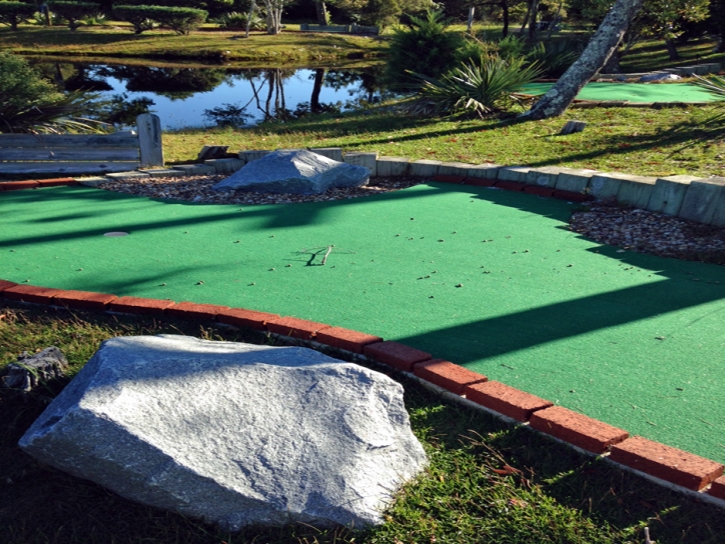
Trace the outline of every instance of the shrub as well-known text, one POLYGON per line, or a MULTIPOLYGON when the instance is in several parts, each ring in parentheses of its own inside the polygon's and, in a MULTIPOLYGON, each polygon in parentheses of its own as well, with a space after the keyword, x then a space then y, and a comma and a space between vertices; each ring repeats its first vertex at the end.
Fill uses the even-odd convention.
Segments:
POLYGON ((174 30, 177 34, 188 35, 192 31, 198 29, 205 21, 208 15, 208 11, 191 8, 157 7, 157 13, 154 18, 157 21, 163 26, 174 30))
POLYGON ((0 1, 0 23, 9 25, 13 31, 16 31, 18 24, 26 22, 32 17, 36 11, 35 5, 23 2, 11 1, 0 1))
POLYGON ((146 30, 150 30, 154 27, 154 23, 170 28, 179 34, 187 35, 201 26, 208 15, 207 11, 190 8, 177 8, 162 6, 138 5, 119 5, 113 7, 113 13, 116 18, 132 23, 135 33, 139 34, 146 30))
POLYGON ((543 75, 554 78, 560 77, 580 55, 582 50, 582 45, 579 41, 565 40, 564 41, 548 42, 540 42, 533 47, 525 56, 526 60, 531 63, 536 63, 541 67, 543 75))
POLYGON ((80 26, 83 19, 96 16, 100 11, 100 5, 96 3, 86 2, 54 1, 48 3, 48 8, 54 13, 67 21, 71 31, 75 31, 80 26))
POLYGON ((438 79, 419 74, 415 74, 423 83, 413 108, 421 112, 430 111, 440 115, 451 115, 463 113, 472 113, 480 117, 509 111, 522 102, 525 97, 519 94, 523 86, 539 76, 541 70, 535 65, 526 65, 524 59, 518 58, 507 60, 498 57, 490 58, 481 57, 478 61, 464 64, 438 79))
POLYGON ((526 45, 525 40, 514 35, 510 34, 497 43, 498 55, 503 59, 508 60, 524 56, 526 45))
MULTIPOLYGON (((224 14, 217 18, 217 22, 221 28, 228 29, 236 29, 245 30, 247 27, 247 21, 250 14, 244 13, 233 12, 224 14)), ((257 30, 261 31, 266 30, 266 24, 263 18, 261 18, 256 12, 252 14, 249 26, 250 30, 257 30)))
POLYGON ((410 16, 410 22, 407 27, 396 28, 389 49, 389 54, 386 66, 386 76, 390 83, 399 87, 412 87, 414 82, 408 75, 411 72, 435 78, 450 70, 458 63, 460 52, 466 49, 466 41, 462 34, 447 30, 447 24, 444 20, 441 11, 428 11, 424 18, 410 16))
POLYGON ((100 124, 78 117, 86 111, 90 98, 78 93, 64 95, 56 90, 52 84, 46 81, 22 58, 5 52, 0 52, 0 132, 56 132, 89 130, 100 124))
POLYGON ((154 18, 157 6, 152 6, 140 5, 138 6, 124 5, 113 6, 113 16, 118 19, 131 23, 135 34, 140 34, 147 30, 152 30, 156 25, 154 18))

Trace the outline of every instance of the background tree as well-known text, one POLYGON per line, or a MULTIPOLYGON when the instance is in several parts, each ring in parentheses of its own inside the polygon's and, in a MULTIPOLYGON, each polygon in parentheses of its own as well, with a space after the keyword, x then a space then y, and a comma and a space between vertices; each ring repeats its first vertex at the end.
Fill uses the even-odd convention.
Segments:
POLYGON ((261 0, 264 7, 266 17, 267 33, 271 35, 276 35, 280 33, 282 28, 281 20, 283 11, 287 4, 289 4, 289 0, 261 0))
POLYGON ((725 0, 711 0, 710 5, 709 29, 718 39, 718 44, 714 52, 725 53, 725 0))
POLYGON ((36 11, 36 5, 17 1, 0 1, 0 23, 6 24, 10 26, 12 31, 16 31, 18 24, 26 22, 33 16, 36 11))
POLYGON ((600 70, 619 45, 629 24, 639 12, 642 6, 643 0, 617 0, 604 19, 581 55, 549 91, 522 117, 527 119, 534 120, 553 117, 560 115, 565 111, 585 84, 600 70))
POLYGON ((334 5, 344 18, 361 24, 385 27, 397 23, 403 14, 410 15, 420 14, 436 6, 432 0, 336 0, 334 5))

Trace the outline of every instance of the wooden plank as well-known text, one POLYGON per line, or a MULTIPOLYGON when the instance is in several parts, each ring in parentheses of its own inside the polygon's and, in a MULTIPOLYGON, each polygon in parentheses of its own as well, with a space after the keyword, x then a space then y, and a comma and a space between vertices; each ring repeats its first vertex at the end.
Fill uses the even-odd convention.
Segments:
POLYGON ((122 149, 110 148, 86 148, 82 149, 54 148, 43 149, 35 148, 28 149, 16 148, 0 149, 0 161, 104 161, 139 161, 139 153, 138 149, 127 148, 122 149))
POLYGON ((113 134, 53 135, 9 134, 0 134, 0 148, 10 148, 14 147, 31 148, 58 147, 84 148, 89 147, 115 147, 138 148, 139 144, 138 137, 127 132, 122 132, 113 134))
POLYGON ((133 171, 139 167, 141 163, 137 162, 111 162, 103 163, 99 162, 95 163, 91 162, 61 163, 0 163, 0 174, 27 174, 31 175, 38 174, 69 174, 73 175, 82 174, 100 174, 112 172, 116 172, 133 171))

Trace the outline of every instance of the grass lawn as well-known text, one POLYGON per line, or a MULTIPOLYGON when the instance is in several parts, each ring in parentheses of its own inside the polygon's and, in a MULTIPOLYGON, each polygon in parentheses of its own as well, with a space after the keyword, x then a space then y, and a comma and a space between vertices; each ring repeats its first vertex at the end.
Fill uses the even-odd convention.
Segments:
MULTIPOLYGON (((674 493, 618 469, 603 461, 590 458, 521 427, 510 427, 483 413, 450 403, 413 382, 403 380, 412 427, 428 453, 431 465, 424 475, 407 487, 387 514, 384 526, 359 533, 345 530, 321 531, 302 526, 268 529, 251 528, 230 536, 190 519, 131 503, 93 484, 42 466, 17 450, 17 440, 46 404, 38 397, 26 402, 0 397, 3 424, 0 430, 0 533, 7 544, 88 543, 200 543, 218 544, 312 542, 376 543, 487 542, 532 544, 551 543, 594 544, 643 543, 643 526, 649 526, 656 543, 717 544, 725 532, 725 520, 720 509, 674 493)), ((172 333, 236 341, 270 342, 262 335, 218 329, 180 320, 167 320, 164 324, 152 319, 38 309, 3 302, 0 306, 0 362, 8 363, 22 350, 34 351, 52 344, 61 348, 77 371, 104 339, 117 335, 172 333)), ((63 384, 53 384, 53 394, 63 384)))
POLYGON ((81 27, 74 33, 63 27, 46 28, 35 26, 21 26, 17 33, 5 28, 0 29, 0 48, 5 50, 24 55, 62 56, 67 60, 71 57, 90 57, 127 58, 142 57, 154 59, 185 59, 199 61, 232 63, 236 66, 243 64, 261 66, 268 66, 271 61, 275 67, 293 65, 328 64, 332 61, 381 57, 385 51, 384 42, 372 37, 335 34, 306 34, 288 31, 273 37, 261 32, 252 32, 249 39, 243 39, 243 31, 208 31, 194 32, 188 36, 178 35, 171 31, 156 30, 137 35, 130 31, 130 25, 116 24, 111 26, 91 27, 81 27))
POLYGON ((244 130, 189 130, 164 134, 165 157, 169 163, 187 162, 194 159, 203 145, 229 145, 231 151, 307 147, 341 147, 346 151, 377 151, 382 155, 472 163, 491 162, 504 165, 526 165, 538 167, 553 165, 660 176, 686 173, 702 176, 716 175, 725 176, 725 130, 711 132, 700 140, 700 122, 717 112, 717 106, 656 109, 647 108, 570 109, 563 117, 527 123, 502 122, 495 120, 450 120, 426 119, 392 113, 384 108, 344 115, 316 117, 283 124, 268 124, 244 130), (588 123, 585 132, 564 136, 556 135, 566 122, 574 118, 588 123))

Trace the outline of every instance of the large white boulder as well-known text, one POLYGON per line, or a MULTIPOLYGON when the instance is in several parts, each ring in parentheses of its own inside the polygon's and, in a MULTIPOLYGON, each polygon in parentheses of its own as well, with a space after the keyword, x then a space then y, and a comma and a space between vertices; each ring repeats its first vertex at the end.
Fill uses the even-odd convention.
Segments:
POLYGON ((367 184, 371 172, 367 167, 340 162, 304 149, 297 150, 277 150, 259 159, 250 162, 229 177, 214 185, 213 189, 221 190, 248 191, 275 193, 310 194, 321 194, 331 188, 340 187, 358 187, 367 184))
POLYGON ((299 347, 272 347, 226 342, 212 342, 184 336, 164 335, 115 338, 107 341, 22 437, 20 447, 42 462, 104 486, 129 499, 203 519, 233 532, 248 524, 281 524, 297 521, 323 526, 338 524, 359 527, 382 522, 381 513, 399 487, 420 472, 426 463, 424 450, 411 432, 400 385, 382 374, 299 347))

